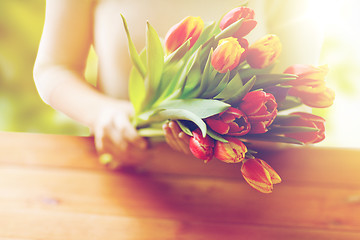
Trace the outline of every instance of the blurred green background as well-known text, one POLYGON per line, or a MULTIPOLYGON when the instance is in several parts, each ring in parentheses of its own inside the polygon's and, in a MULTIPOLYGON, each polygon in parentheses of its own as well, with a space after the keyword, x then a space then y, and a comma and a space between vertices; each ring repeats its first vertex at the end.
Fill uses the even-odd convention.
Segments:
POLYGON ((50 107, 43 103, 37 93, 32 76, 32 71, 43 26, 45 10, 45 0, 0 0, 0 111, 1 115, 0 120, 0 131, 7 131, 34 132, 64 134, 84 135, 88 133, 87 129, 78 125, 64 115, 57 112, 50 107))
MULTIPOLYGON (((0 0, 0 131, 32 132, 58 134, 87 135, 88 129, 77 124, 70 119, 43 103, 37 93, 32 76, 32 70, 43 26, 45 7, 45 0, 0 0)), ((325 39, 320 64, 329 64, 330 72, 327 79, 328 85, 336 91, 336 101, 330 109, 316 109, 314 112, 327 118, 327 139, 319 145, 342 147, 360 147, 359 134, 360 113, 359 109, 360 99, 360 51, 358 45, 358 40, 360 36, 360 31, 358 26, 360 22, 358 14, 360 2, 353 0, 336 1, 332 0, 314 0, 314 17, 323 22, 325 30, 325 39)), ((88 74, 93 77, 94 69, 88 68, 88 74)), ((90 61, 94 67, 96 60, 94 56, 90 61)))

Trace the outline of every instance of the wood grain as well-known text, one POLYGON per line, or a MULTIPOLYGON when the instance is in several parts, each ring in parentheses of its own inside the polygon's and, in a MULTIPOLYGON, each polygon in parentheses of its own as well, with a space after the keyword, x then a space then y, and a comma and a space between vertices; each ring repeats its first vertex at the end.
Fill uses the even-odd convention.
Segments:
POLYGON ((175 153, 164 145, 159 145, 151 150, 154 157, 144 166, 136 171, 127 171, 116 172, 107 170, 98 163, 91 137, 83 137, 14 133, 0 133, 0 239, 20 240, 59 239, 205 239, 360 239, 360 151, 356 149, 293 148, 262 152, 261 158, 266 160, 279 172, 283 179, 283 183, 276 185, 273 194, 262 194, 249 187, 241 177, 237 166, 216 161, 205 164, 195 159, 175 153))

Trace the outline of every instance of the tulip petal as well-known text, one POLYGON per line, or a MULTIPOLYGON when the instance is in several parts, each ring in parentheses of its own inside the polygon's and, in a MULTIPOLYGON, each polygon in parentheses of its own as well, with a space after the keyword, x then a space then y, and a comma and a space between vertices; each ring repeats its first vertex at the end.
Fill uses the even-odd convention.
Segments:
POLYGON ((271 177, 269 173, 263 166, 260 161, 260 159, 249 159, 244 162, 241 168, 241 171, 244 178, 249 184, 251 186, 257 190, 263 193, 271 193, 273 189, 273 184, 271 180, 271 177))

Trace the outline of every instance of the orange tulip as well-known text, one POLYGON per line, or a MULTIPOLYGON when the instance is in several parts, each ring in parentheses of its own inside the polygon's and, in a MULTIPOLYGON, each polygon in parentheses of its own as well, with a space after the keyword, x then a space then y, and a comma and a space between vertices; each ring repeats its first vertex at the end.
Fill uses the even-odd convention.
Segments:
POLYGON ((253 68, 259 69, 264 68, 270 65, 275 62, 279 56, 281 52, 282 46, 280 40, 276 35, 269 34, 260 39, 250 46, 246 53, 247 54, 247 58, 246 59, 249 65, 253 68))
POLYGON ((325 83, 325 78, 328 72, 328 68, 326 65, 318 67, 307 65, 296 64, 286 69, 284 73, 294 74, 298 76, 296 79, 286 83, 286 85, 294 86, 288 91, 289 95, 295 96, 300 98, 303 103, 311 107, 319 108, 323 108, 328 107, 332 105, 335 98, 335 94, 334 91, 327 87, 325 83))
POLYGON ((324 84, 311 85, 307 86, 299 86, 291 88, 288 93, 293 96, 299 97, 304 104, 311 107, 316 108, 325 108, 330 107, 333 103, 335 99, 335 92, 331 89, 325 86, 325 82, 324 84))
POLYGON ((220 40, 218 45, 214 51, 211 58, 211 63, 215 70, 216 70, 221 73, 226 73, 224 72, 230 71, 237 67, 240 61, 242 53, 245 51, 241 46, 236 38, 230 37, 220 40))
POLYGON ((328 65, 325 65, 317 67, 309 65, 301 64, 295 64, 285 69, 284 73, 297 75, 297 78, 294 80, 286 82, 286 85, 297 86, 306 85, 310 83, 323 82, 325 81, 325 78, 329 70, 327 66, 328 65))
POLYGON ((192 47, 195 43, 199 37, 202 32, 204 27, 204 23, 202 19, 199 17, 194 17, 190 16, 188 17, 187 17, 177 24, 170 28, 165 37, 165 48, 167 53, 170 53, 174 51, 189 39, 190 39, 190 47, 192 47))
POLYGON ((236 138, 230 137, 225 137, 225 139, 229 142, 223 142, 217 141, 215 145, 214 154, 215 157, 220 160, 227 163, 237 163, 242 161, 245 157, 245 153, 247 152, 247 148, 246 147, 242 141, 236 138))
POLYGON ((273 189, 273 185, 281 182, 280 176, 276 173, 274 169, 261 159, 254 158, 252 159, 248 159, 242 164, 241 171, 244 178, 252 187, 259 191, 263 193, 271 193, 273 189))

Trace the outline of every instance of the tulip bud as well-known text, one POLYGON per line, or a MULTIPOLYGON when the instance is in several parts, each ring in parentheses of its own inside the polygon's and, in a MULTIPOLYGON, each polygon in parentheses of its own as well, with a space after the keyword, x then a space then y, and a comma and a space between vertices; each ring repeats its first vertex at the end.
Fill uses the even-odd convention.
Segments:
POLYGON ((211 63, 215 70, 216 70, 221 73, 226 73, 224 72, 230 71, 237 67, 240 61, 241 56, 244 51, 244 50, 239 43, 236 38, 231 37, 220 40, 218 45, 214 51, 211 58, 211 63))
POLYGON ((261 91, 253 91, 246 94, 242 101, 239 105, 239 109, 246 114, 251 126, 250 133, 256 134, 260 133, 264 133, 268 131, 267 127, 270 126, 273 121, 277 115, 277 104, 275 98, 272 94, 261 91))
POLYGON ((257 23, 254 19, 255 14, 253 10, 247 7, 238 7, 228 12, 221 20, 219 26, 221 30, 223 30, 235 22, 243 18, 245 19, 242 23, 242 24, 235 34, 233 36, 237 38, 239 38, 243 37, 249 33, 250 33, 250 31, 254 29, 257 23))
POLYGON ((223 142, 217 141, 215 145, 214 154, 215 157, 220 160, 227 163, 237 163, 242 161, 245 157, 245 153, 247 152, 247 148, 246 147, 242 141, 236 138, 230 137, 225 137, 225 139, 229 142, 223 142))
POLYGON ((244 178, 249 184, 251 186, 257 190, 263 193, 271 193, 273 189, 273 185, 281 182, 280 176, 276 173, 274 169, 261 159, 254 158, 252 159, 248 159, 242 164, 241 171, 244 178))
POLYGON ((247 51, 247 57, 246 59, 248 63, 252 68, 261 69, 266 67, 270 65, 276 61, 279 56, 281 52, 282 46, 279 38, 275 35, 268 34, 262 38, 251 45, 247 51))
POLYGON ((212 130, 218 133, 223 135, 240 136, 247 134, 250 130, 250 124, 248 120, 246 115, 241 111, 238 109, 231 107, 225 111, 216 115, 210 117, 205 119, 205 121, 212 130))
POLYGON ((194 17, 191 16, 187 17, 177 24, 170 28, 165 37, 165 48, 167 53, 170 53, 174 51, 189 39, 190 39, 190 47, 192 47, 195 43, 199 37, 204 28, 204 24, 201 18, 199 17, 194 17))
POLYGON ((293 138, 304 143, 305 144, 310 144, 317 143, 321 141, 325 138, 325 121, 326 120, 321 117, 308 113, 302 112, 297 112, 289 114, 292 115, 299 116, 299 118, 297 118, 286 124, 286 126, 297 126, 310 127, 318 129, 318 131, 310 132, 302 132, 286 133, 285 136, 288 137, 293 138))
POLYGON ((191 133, 193 133, 193 135, 190 139, 189 146, 190 150, 194 156, 202 160, 204 160, 204 162, 207 162, 211 160, 214 154, 214 140, 207 135, 206 136, 205 138, 203 137, 201 132, 200 129, 197 129, 191 133))

